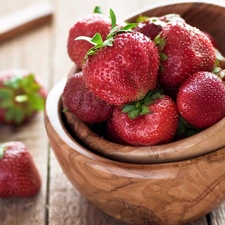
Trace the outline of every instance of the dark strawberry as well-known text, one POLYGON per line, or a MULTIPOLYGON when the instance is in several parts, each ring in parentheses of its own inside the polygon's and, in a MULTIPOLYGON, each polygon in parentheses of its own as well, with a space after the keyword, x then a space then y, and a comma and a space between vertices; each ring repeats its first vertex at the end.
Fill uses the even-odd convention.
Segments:
POLYGON ((24 70, 14 69, 16 70, 2 71, 0 74, 0 123, 8 124, 19 125, 29 120, 33 117, 36 112, 43 110, 45 105, 45 101, 47 94, 45 89, 40 83, 35 75, 24 70))
POLYGON ((194 73, 200 71, 210 71, 213 69, 216 59, 214 48, 210 40, 206 36, 205 34, 198 29, 186 23, 180 22, 172 22, 174 23, 169 23, 164 27, 155 41, 159 48, 160 52, 161 59, 161 63, 162 67, 159 73, 159 79, 161 83, 165 86, 169 87, 174 88, 178 87, 185 79, 194 73))
POLYGON ((34 195, 38 193, 40 189, 41 185, 41 179, 38 171, 34 163, 33 159, 31 155, 23 143, 19 142, 8 142, 6 143, 0 144, 0 197, 29 197, 34 195))
POLYGON ((115 107, 112 118, 109 121, 110 126, 115 130, 117 135, 123 140, 128 143, 132 145, 153 145, 170 142, 173 138, 178 126, 178 114, 175 102, 169 97, 164 95, 154 94, 148 94, 144 99, 138 102, 127 105, 123 110, 121 107, 115 107))
POLYGON ((113 106, 98 98, 87 88, 83 79, 82 72, 78 72, 73 75, 68 79, 63 92, 63 101, 65 106, 68 111, 74 114, 78 117, 83 121, 89 123, 96 123, 104 121, 108 119, 111 115, 113 110, 113 106))
POLYGON ((102 36, 104 40, 111 29, 111 25, 110 20, 107 16, 98 13, 94 13, 90 15, 85 16, 87 17, 82 18, 73 25, 70 29, 67 42, 67 48, 68 54, 71 60, 76 63, 76 64, 78 68, 82 68, 83 61, 85 56, 87 52, 92 46, 91 44, 83 40, 76 40, 74 39, 80 36, 82 36, 93 37, 95 33, 99 32, 102 36))
POLYGON ((184 21, 179 15, 175 14, 168 14, 161 17, 149 17, 139 16, 137 20, 138 24, 134 29, 134 31, 137 31, 142 33, 153 40, 159 33, 162 29, 168 22, 175 21, 184 21))
POLYGON ((195 127, 204 129, 216 123, 225 116, 225 86, 222 80, 216 75, 210 72, 198 72, 189 77, 180 87, 178 92, 177 99, 177 103, 178 109, 183 118, 189 123, 195 127))

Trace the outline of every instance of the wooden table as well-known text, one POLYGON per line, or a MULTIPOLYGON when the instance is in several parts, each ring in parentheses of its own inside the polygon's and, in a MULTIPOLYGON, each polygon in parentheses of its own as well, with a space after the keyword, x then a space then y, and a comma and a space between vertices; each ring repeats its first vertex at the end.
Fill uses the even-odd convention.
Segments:
MULTIPOLYGON (((40 192, 37 196, 30 198, 22 198, 0 199, 0 225, 70 225, 126 225, 105 215, 100 211, 88 203, 72 186, 63 173, 49 145, 44 125, 43 114, 41 111, 30 123, 20 127, 13 127, 0 125, 0 142, 12 141, 13 140, 22 141, 29 149, 41 174, 42 180, 42 187, 40 192)), ((126 1, 116 0, 112 1, 108 0, 84 0, 80 1, 76 0, 53 0, 49 1, 29 0, 0 0, 0 17, 13 13, 38 3, 48 3, 53 7, 54 15, 50 22, 24 33, 0 44, 0 70, 16 68, 26 69, 38 75, 48 90, 59 81, 66 76, 72 65, 67 53, 66 44, 69 28, 81 17, 91 12, 97 4, 102 8, 103 12, 108 14, 110 7, 116 12, 118 18, 124 18, 132 12, 154 3, 154 0, 132 0, 126 1)), ((208 216, 188 225, 221 225, 225 224, 224 211, 225 203, 208 216)))

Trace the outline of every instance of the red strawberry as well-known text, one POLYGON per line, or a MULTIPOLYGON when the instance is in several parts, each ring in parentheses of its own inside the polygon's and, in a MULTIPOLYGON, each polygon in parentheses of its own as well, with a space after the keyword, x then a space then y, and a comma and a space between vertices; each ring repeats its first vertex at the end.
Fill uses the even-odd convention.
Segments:
POLYGON ((154 42, 144 35, 138 32, 132 32, 133 24, 129 24, 124 27, 116 26, 116 18, 114 12, 110 9, 110 14, 112 26, 111 32, 107 35, 107 39, 103 41, 102 37, 98 33, 91 38, 85 37, 79 37, 76 39, 86 40, 94 45, 88 52, 85 58, 85 63, 83 66, 83 72, 84 80, 87 86, 96 96, 113 105, 121 105, 128 102, 138 100, 144 97, 148 92, 150 90, 154 89, 156 85, 159 65, 159 59, 158 50, 155 45, 154 42))
POLYGON ((96 13, 94 13, 83 18, 76 22, 70 30, 69 33, 67 44, 67 48, 68 54, 72 61, 75 62, 78 68, 82 68, 83 61, 85 56, 87 52, 92 46, 91 44, 83 40, 74 40, 79 36, 85 36, 90 37, 94 36, 94 34, 98 32, 102 35, 103 39, 105 39, 111 28, 111 26, 110 19, 106 16, 102 14, 96 13))
POLYGON ((40 189, 41 185, 41 179, 38 171, 35 165, 32 157, 27 149, 22 142, 8 142, 0 145, 0 175, 1 173, 0 180, 0 197, 27 197, 32 196, 38 193, 40 189))
POLYGON ((83 70, 84 79, 88 87, 95 95, 111 104, 117 105, 121 105, 128 102, 138 100, 144 97, 148 91, 155 88, 157 80, 157 76, 159 65, 159 60, 158 51, 153 42, 146 36, 138 32, 133 33, 131 32, 124 32, 122 33, 116 34, 113 40, 113 44, 105 46, 103 42, 104 47, 98 50, 94 55, 90 55, 84 65, 83 70))
POLYGON ((129 102, 138 100, 144 97, 148 91, 154 89, 156 85, 159 65, 159 58, 157 49, 152 41, 143 34, 137 32, 135 33, 125 33, 117 34, 115 38, 112 46, 105 47, 98 51, 95 55, 89 56, 83 67, 83 71, 84 79, 87 85, 94 94, 100 98, 111 104, 117 105, 121 105, 129 102))
POLYGON ((175 21, 184 21, 179 15, 175 14, 168 14, 161 17, 145 17, 141 16, 136 20, 138 20, 138 24, 134 29, 134 31, 137 31, 142 33, 153 40, 159 33, 162 29, 168 22, 175 21))
POLYGON ((159 79, 162 84, 168 87, 176 88, 188 77, 194 73, 200 71, 210 71, 213 69, 216 59, 214 48, 210 40, 206 36, 205 34, 198 29, 186 23, 178 22, 173 23, 169 23, 164 27, 160 33, 156 42, 158 44, 162 61, 161 60, 162 67, 159 73, 159 79))
POLYGON ((113 106, 98 98, 87 88, 83 79, 82 72, 78 72, 71 76, 68 80, 64 88, 63 95, 63 100, 64 104, 68 111, 74 114, 78 117, 83 121, 89 123, 96 123, 104 121, 108 119, 111 115, 113 110, 113 106))
POLYGON ((115 107, 112 118, 109 120, 110 126, 112 126, 118 136, 126 142, 132 145, 154 145, 164 143, 171 141, 174 136, 178 126, 178 114, 175 102, 169 97, 164 95, 160 96, 157 93, 152 95, 147 95, 144 99, 140 101, 135 104, 130 104, 126 106, 122 111, 122 107, 115 107))
POLYGON ((195 127, 200 128, 206 128, 212 125, 217 122, 225 116, 225 86, 223 82, 219 77, 212 73, 203 71, 204 72, 198 72, 189 77, 180 87, 178 92, 177 99, 177 103, 178 109, 183 118, 189 123, 195 127))
POLYGON ((37 80, 34 74, 29 73, 24 70, 11 70, 7 71, 2 71, 0 74, 0 123, 18 125, 23 123, 31 119, 36 112, 44 109, 46 96, 47 94, 44 88, 37 80))

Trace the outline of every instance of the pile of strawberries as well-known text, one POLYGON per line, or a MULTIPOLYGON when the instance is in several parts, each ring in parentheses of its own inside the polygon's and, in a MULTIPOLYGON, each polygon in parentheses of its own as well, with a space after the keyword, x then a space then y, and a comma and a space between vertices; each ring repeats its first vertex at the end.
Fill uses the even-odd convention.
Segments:
POLYGON ((132 145, 154 145, 168 142, 189 136, 213 125, 225 116, 225 111, 224 58, 220 52, 218 46, 212 36, 187 23, 179 15, 171 14, 160 17, 139 17, 136 23, 117 23, 115 13, 110 9, 110 20, 107 16, 95 12, 76 22, 69 32, 68 43, 67 47, 69 56, 80 70, 68 78, 63 93, 64 110, 78 117, 87 124, 103 123, 105 127, 105 137, 114 142, 132 145))

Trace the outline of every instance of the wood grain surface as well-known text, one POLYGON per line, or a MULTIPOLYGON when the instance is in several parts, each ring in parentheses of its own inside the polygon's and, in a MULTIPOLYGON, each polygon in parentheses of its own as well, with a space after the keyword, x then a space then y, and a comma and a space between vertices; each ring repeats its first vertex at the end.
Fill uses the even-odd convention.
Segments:
MULTIPOLYGON (((52 150, 49 146, 47 137, 44 126, 43 113, 39 113, 32 122, 21 127, 11 127, 0 125, 0 142, 15 140, 22 141, 29 149, 40 172, 43 181, 40 193, 36 196, 31 198, 12 199, 0 199, 0 224, 3 225, 106 225, 127 225, 106 215, 83 198, 67 179, 56 159, 52 150)), ((54 14, 51 22, 46 23, 0 44, 0 70, 15 68, 20 68, 29 70, 37 74, 49 91, 58 81, 67 76, 69 70, 73 65, 67 56, 66 43, 69 28, 81 17, 93 11, 94 6, 98 5, 102 7, 103 12, 108 13, 110 7, 117 13, 118 18, 123 18, 135 11, 152 4, 156 4, 155 0, 134 0, 126 1, 116 0, 112 1, 108 0, 94 0, 96 1, 84 0, 80 1, 76 0, 16 0, 0 0, 0 19, 10 14, 17 12, 31 6, 36 3, 48 3, 52 5, 54 14)), ((224 203, 219 208, 210 213, 211 219, 210 223, 207 222, 207 218, 203 217, 199 220, 187 225, 221 225, 225 224, 224 210, 224 203)))

